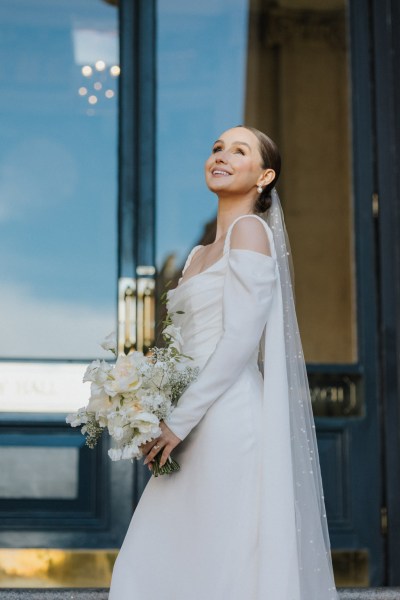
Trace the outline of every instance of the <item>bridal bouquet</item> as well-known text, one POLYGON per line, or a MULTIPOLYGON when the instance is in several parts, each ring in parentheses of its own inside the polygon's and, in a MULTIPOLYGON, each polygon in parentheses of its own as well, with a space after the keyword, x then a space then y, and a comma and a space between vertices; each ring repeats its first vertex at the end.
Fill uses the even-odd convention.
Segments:
MULTIPOLYGON (((179 328, 174 326, 170 319, 162 334, 166 344, 165 348, 153 347, 146 356, 141 351, 135 351, 127 355, 117 355, 115 334, 108 335, 101 345, 104 349, 109 350, 116 356, 115 364, 110 364, 104 360, 95 360, 87 368, 82 382, 91 382, 91 393, 88 404, 75 413, 68 415, 66 421, 73 427, 81 426, 81 431, 86 437, 86 444, 93 449, 106 428, 115 444, 108 452, 111 460, 142 458, 141 445, 161 435, 160 421, 168 417, 185 389, 197 376, 198 368, 189 366, 186 359, 191 358, 181 353, 182 340, 179 328)), ((170 457, 164 465, 160 466, 160 455, 154 458, 152 471, 155 476, 179 470, 179 464, 170 457)))

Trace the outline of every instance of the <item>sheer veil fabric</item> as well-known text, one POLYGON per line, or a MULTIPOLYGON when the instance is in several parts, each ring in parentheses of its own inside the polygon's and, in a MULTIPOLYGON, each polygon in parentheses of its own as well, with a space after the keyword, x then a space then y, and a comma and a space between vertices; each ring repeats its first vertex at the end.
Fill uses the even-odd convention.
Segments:
POLYGON ((264 564, 260 567, 259 598, 282 600, 338 600, 331 559, 329 538, 316 436, 306 369, 296 314, 292 281, 290 248, 279 197, 277 191, 273 187, 271 207, 261 216, 272 231, 277 260, 281 293, 275 294, 275 306, 271 312, 277 318, 269 319, 260 342, 261 368, 264 381, 263 424, 264 429, 261 472, 260 557, 264 564))

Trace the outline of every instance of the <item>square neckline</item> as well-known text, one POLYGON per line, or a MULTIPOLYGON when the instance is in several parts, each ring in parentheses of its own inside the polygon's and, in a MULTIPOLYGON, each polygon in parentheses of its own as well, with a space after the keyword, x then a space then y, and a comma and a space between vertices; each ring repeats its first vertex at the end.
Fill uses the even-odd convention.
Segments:
MULTIPOLYGON (((262 222, 266 230, 268 238, 270 238, 268 231, 269 227, 263 218, 253 213, 254 214, 249 214, 239 215, 231 224, 228 228, 225 238, 224 243, 222 256, 208 267, 202 271, 182 281, 186 269, 190 266, 193 257, 200 248, 204 248, 206 246, 202 244, 195 245, 189 254, 189 256, 182 272, 182 276, 179 278, 177 286, 169 291, 174 291, 181 287, 190 281, 190 280, 206 273, 224 259, 227 254, 228 243, 230 240, 230 233, 235 223, 242 218, 247 217, 251 217, 256 218, 262 222)), ((241 249, 250 252, 254 252, 268 258, 276 259, 271 255, 265 255, 258 252, 247 249, 241 249)))
MULTIPOLYGON (((213 263, 207 267, 207 268, 184 280, 183 279, 182 281, 184 272, 182 274, 175 289, 177 289, 189 282, 190 280, 195 278, 207 272, 208 271, 220 262, 221 262, 224 257, 225 259, 226 253, 227 252, 223 252, 222 256, 213 263)), ((193 256, 197 253, 192 251, 189 263, 185 266, 187 267, 189 266, 193 257, 193 256)), ((196 251, 201 248, 205 248, 205 245, 198 245, 193 248, 194 251, 196 248, 196 251)))

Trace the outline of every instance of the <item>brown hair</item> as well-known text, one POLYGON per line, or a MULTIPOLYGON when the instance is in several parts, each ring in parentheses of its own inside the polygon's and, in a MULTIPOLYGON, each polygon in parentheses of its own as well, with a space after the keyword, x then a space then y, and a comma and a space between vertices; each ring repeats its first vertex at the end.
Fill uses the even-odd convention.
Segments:
POLYGON ((254 127, 243 125, 238 125, 238 127, 242 127, 252 132, 257 137, 259 144, 259 149, 262 159, 262 168, 266 169, 270 168, 275 171, 275 177, 263 190, 257 199, 254 208, 254 212, 259 213, 265 212, 271 205, 272 201, 271 192, 279 177, 281 168, 281 157, 276 143, 264 133, 254 127))

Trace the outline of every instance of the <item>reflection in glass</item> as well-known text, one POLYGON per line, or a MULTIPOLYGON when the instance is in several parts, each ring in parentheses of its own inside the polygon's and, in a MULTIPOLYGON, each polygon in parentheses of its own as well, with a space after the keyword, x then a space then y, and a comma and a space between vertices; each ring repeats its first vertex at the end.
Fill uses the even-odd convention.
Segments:
POLYGON ((34 0, 4 0, 0 7, 0 35, 2 55, 9 58, 0 71, 0 127, 3 135, 0 153, 0 277, 2 284, 0 303, 1 325, 0 356, 4 358, 85 359, 99 355, 98 340, 115 328, 117 263, 116 214, 117 192, 116 188, 117 78, 109 69, 118 65, 117 9, 99 0, 83 0, 79 3, 62 0, 55 3, 45 3, 34 0), (104 94, 103 87, 112 91, 112 96, 104 94))
POLYGON ((293 250, 296 279, 296 304, 307 362, 328 363, 349 363, 357 360, 357 337, 355 307, 351 164, 349 48, 347 36, 347 6, 344 0, 284 0, 272 3, 268 0, 237 0, 230 2, 207 2, 197 6, 178 0, 166 0, 159 5, 158 125, 158 238, 158 266, 161 284, 172 278, 175 285, 188 252, 198 243, 211 243, 214 238, 212 222, 215 217, 216 199, 208 192, 203 180, 203 163, 216 136, 226 128, 244 122, 265 131, 277 142, 282 154, 283 174, 277 186, 281 197, 293 250))
POLYGON ((47 447, 35 446, 33 440, 32 446, 26 445, 18 447, 3 445, 0 454, 0 468, 2 473, 12 473, 12 477, 4 477, 0 479, 0 499, 32 499, 36 498, 45 499, 55 498, 60 499, 75 499, 78 494, 78 472, 79 450, 75 447, 47 447))
POLYGON ((158 4, 158 50, 157 177, 157 268, 172 273, 181 266, 188 252, 204 236, 204 226, 216 216, 216 200, 206 187, 203 174, 203 165, 211 150, 212 143, 223 130, 241 121, 244 109, 245 69, 248 13, 246 0, 209 0, 199 3, 189 3, 184 0, 166 0, 158 4))

